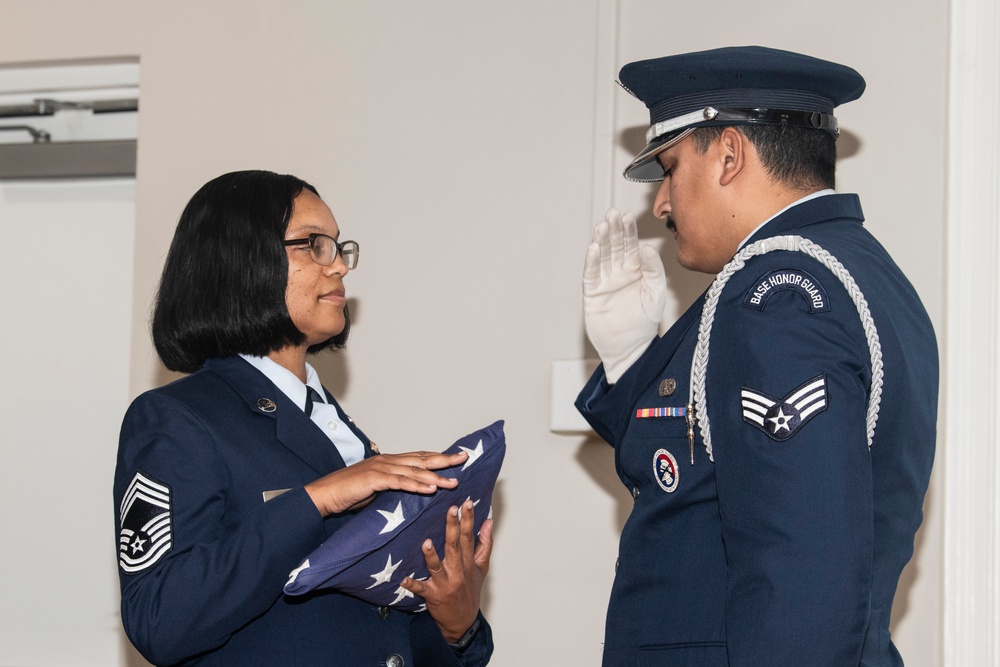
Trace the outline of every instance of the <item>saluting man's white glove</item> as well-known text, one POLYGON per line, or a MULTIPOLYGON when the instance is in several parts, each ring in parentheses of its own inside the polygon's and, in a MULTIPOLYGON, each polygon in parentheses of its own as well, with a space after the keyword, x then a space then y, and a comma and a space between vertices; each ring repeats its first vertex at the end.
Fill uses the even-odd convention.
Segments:
POLYGON ((639 358, 657 334, 666 301, 666 281, 662 261, 654 248, 639 244, 635 217, 631 212, 621 213, 615 209, 609 209, 604 220, 595 227, 593 241, 587 251, 583 281, 585 324, 588 336, 603 362, 608 382, 613 384, 639 358))

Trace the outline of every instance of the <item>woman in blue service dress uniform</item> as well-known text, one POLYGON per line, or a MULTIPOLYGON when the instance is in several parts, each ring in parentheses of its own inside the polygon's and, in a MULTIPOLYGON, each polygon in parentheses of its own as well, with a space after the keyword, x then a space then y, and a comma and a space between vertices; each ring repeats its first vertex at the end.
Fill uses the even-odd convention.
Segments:
POLYGON ((165 367, 190 375, 137 397, 122 424, 114 487, 123 623, 130 640, 147 659, 157 665, 314 665, 408 667, 412 665, 478 667, 488 663, 493 647, 491 629, 479 611, 479 599, 492 548, 492 522, 486 521, 476 542, 471 508, 447 519, 445 553, 425 552, 431 578, 403 584, 426 598, 427 612, 406 614, 325 589, 294 599, 281 593, 290 572, 379 491, 394 489, 426 494, 456 483, 433 472, 465 461, 466 453, 450 456, 428 452, 382 455, 322 386, 306 357, 323 349, 343 347, 350 326, 343 279, 358 261, 358 243, 340 240, 338 223, 313 186, 295 177, 263 171, 229 172, 205 184, 182 213, 167 257, 155 305, 152 330, 156 350, 165 367))

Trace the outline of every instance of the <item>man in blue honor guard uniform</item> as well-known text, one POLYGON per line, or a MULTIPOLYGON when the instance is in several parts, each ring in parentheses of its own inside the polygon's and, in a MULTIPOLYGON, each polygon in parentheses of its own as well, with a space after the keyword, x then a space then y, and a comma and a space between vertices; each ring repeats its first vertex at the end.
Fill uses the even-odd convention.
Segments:
POLYGON ((833 108, 861 97, 865 80, 850 67, 773 49, 745 46, 633 62, 620 70, 620 83, 651 110, 647 145, 625 170, 626 179, 660 183, 652 212, 674 233, 678 262, 687 269, 718 275, 710 288, 659 338, 657 332, 667 293, 663 267, 656 250, 639 245, 634 217, 612 210, 596 228, 587 254, 583 284, 586 330, 603 363, 582 391, 576 405, 599 435, 615 447, 617 472, 635 500, 622 534, 605 635, 604 665, 793 666, 902 665, 887 628, 900 572, 912 554, 933 459, 939 370, 934 332, 916 292, 883 247, 865 230, 858 196, 833 192, 838 127, 833 108))

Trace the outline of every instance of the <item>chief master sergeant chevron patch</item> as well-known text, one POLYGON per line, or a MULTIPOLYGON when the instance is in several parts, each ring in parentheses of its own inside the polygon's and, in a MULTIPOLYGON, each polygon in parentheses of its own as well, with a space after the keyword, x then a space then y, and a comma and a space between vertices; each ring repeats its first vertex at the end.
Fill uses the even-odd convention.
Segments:
POLYGON ((172 548, 171 492, 169 487, 140 471, 136 473, 123 498, 120 509, 119 564, 124 574, 134 574, 152 566, 172 548))

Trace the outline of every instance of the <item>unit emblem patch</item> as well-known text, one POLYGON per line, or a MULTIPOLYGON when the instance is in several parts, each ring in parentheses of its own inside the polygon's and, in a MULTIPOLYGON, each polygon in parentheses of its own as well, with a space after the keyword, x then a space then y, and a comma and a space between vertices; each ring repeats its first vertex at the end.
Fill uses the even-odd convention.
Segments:
POLYGON ((660 487, 669 494, 676 490, 679 481, 678 466, 676 459, 667 449, 660 449, 654 454, 653 461, 653 473, 660 487))
POLYGON ((135 475, 122 500, 120 510, 120 524, 119 565, 125 574, 134 574, 149 568, 172 548, 172 528, 171 491, 169 487, 139 470, 135 475))
POLYGON ((777 269, 761 275, 747 293, 742 304, 746 307, 763 311, 769 299, 779 291, 791 289, 802 296, 808 304, 810 313, 825 312, 830 310, 829 300, 826 290, 819 281, 811 274, 801 269, 777 269))
POLYGON ((827 408, 828 398, 826 378, 824 374, 810 380, 793 390, 784 398, 776 399, 756 390, 743 387, 741 393, 742 413, 744 421, 755 426, 774 440, 783 441, 789 439, 809 420, 827 408))

